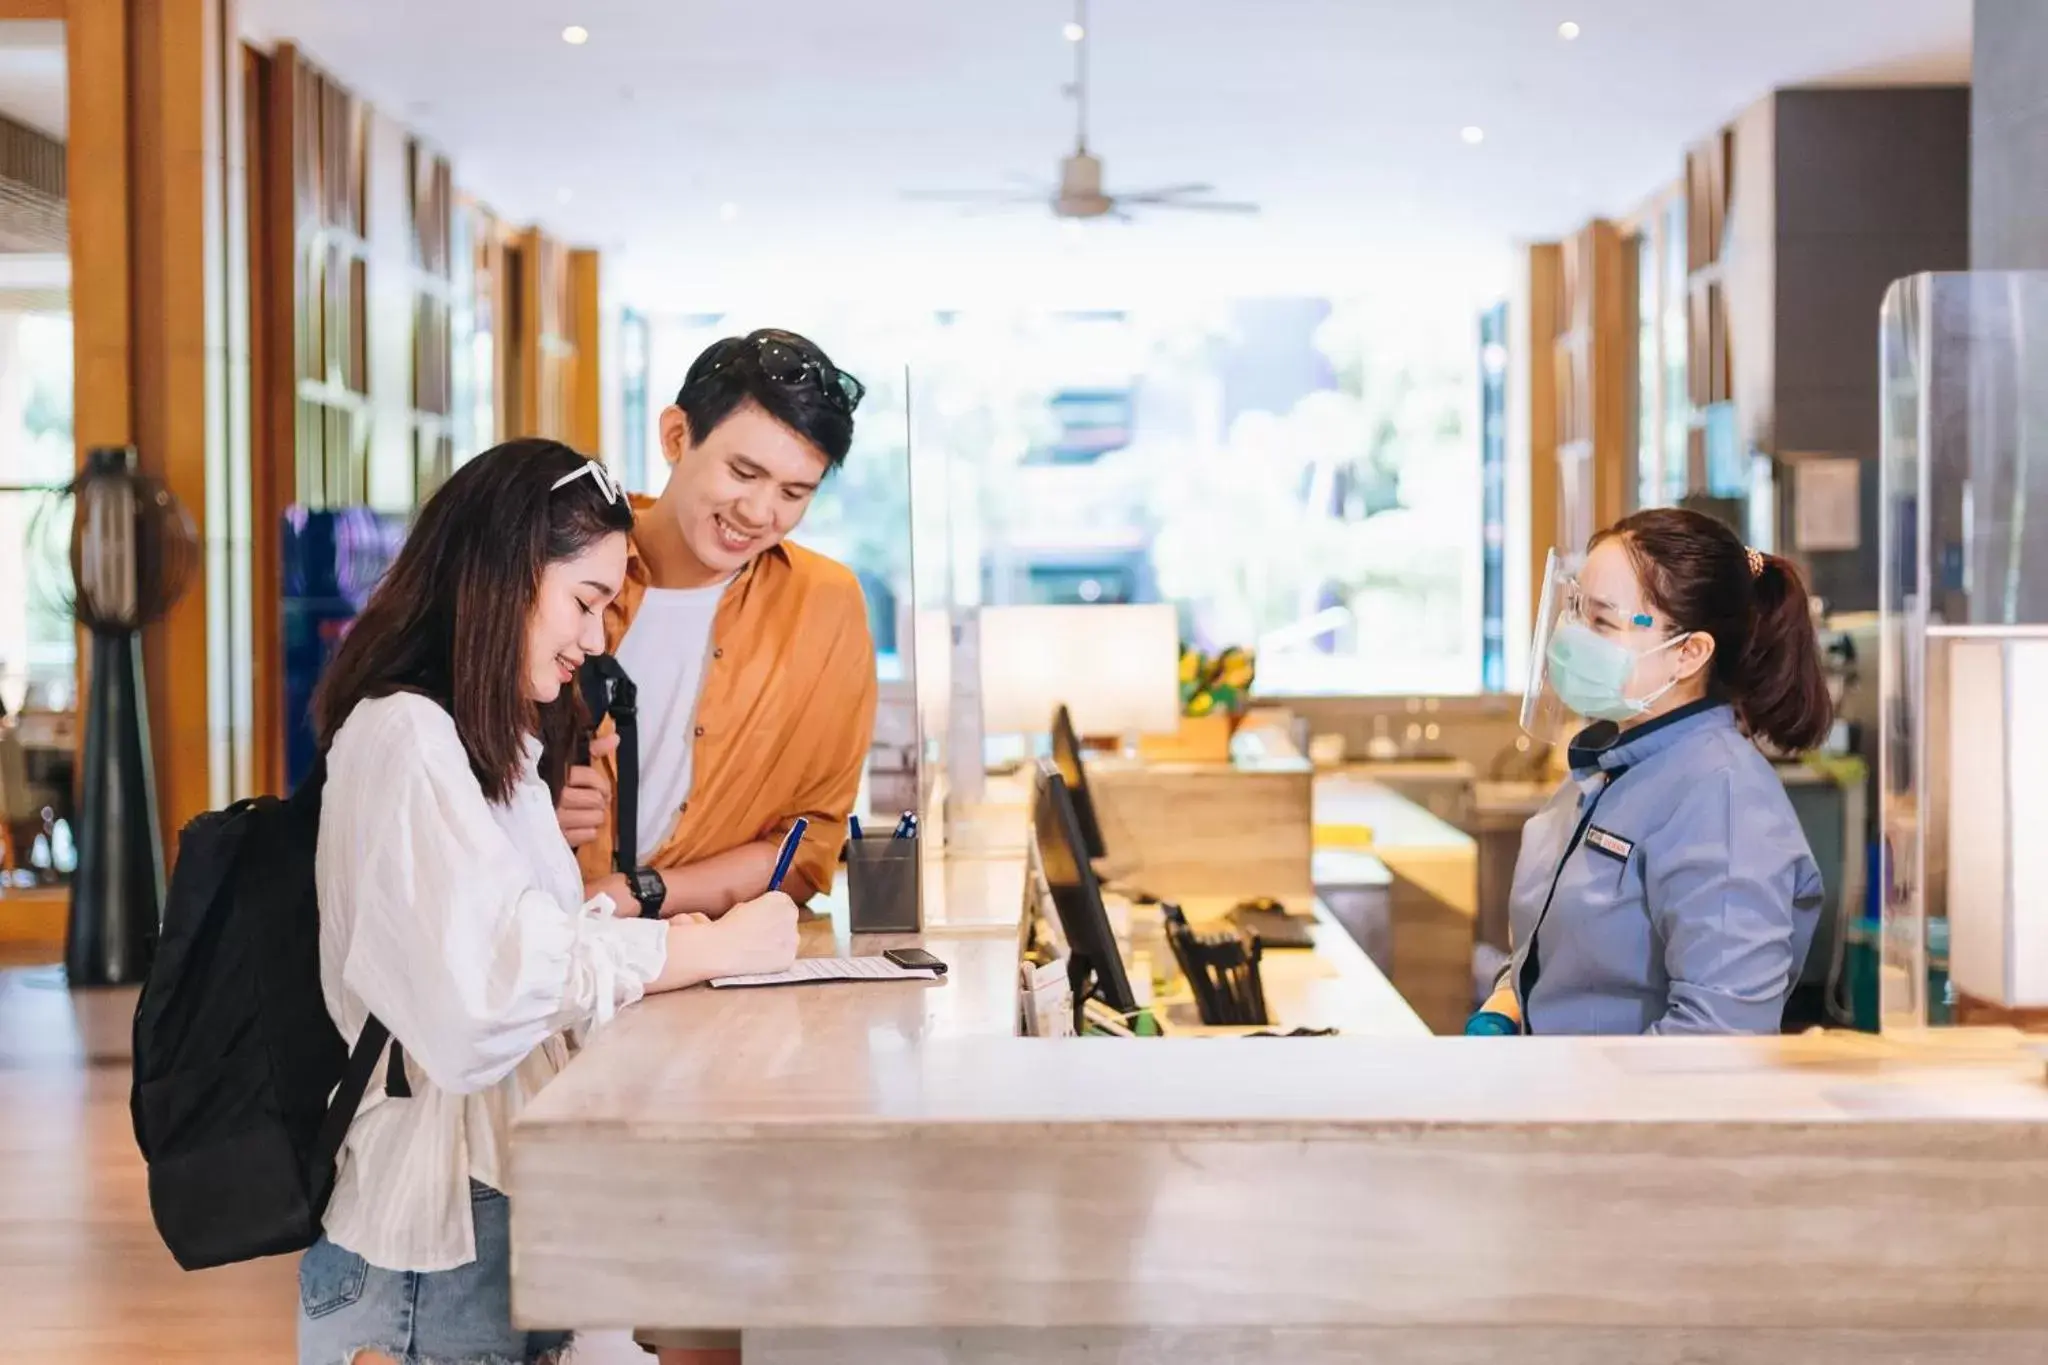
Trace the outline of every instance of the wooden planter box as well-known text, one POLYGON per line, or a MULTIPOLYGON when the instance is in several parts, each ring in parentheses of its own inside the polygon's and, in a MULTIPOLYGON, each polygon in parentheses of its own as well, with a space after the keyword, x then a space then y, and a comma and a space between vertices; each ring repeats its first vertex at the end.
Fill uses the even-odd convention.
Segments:
POLYGON ((1200 717, 1182 716, 1177 734, 1166 736, 1145 735, 1140 737, 1140 753, 1147 762, 1226 763, 1230 760, 1231 742, 1237 722, 1235 717, 1219 713, 1200 717))

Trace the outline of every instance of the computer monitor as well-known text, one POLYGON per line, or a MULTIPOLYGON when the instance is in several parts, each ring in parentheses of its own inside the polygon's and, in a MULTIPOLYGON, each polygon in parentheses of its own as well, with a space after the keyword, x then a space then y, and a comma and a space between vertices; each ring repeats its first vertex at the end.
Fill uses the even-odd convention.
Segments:
POLYGON ((1107 853, 1081 754, 1081 748, 1067 705, 1061 704, 1055 709, 1051 727, 1051 750, 1053 760, 1066 784, 1078 823, 1087 857, 1094 859, 1106 858, 1107 853))
POLYGON ((1076 1017, 1090 994, 1128 1018, 1140 1008, 1128 979, 1102 897, 1101 888, 1088 859, 1068 787, 1054 763, 1041 760, 1034 806, 1034 834, 1040 861, 1069 950, 1069 976, 1074 985, 1076 1017))

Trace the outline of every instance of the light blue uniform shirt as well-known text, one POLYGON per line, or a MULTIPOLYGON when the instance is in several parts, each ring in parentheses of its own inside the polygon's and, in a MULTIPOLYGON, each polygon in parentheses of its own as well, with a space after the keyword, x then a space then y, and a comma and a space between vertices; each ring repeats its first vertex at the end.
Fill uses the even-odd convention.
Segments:
POLYGON ((1573 746, 1571 777, 1525 827, 1511 894, 1512 957, 1507 970, 1531 1033, 1572 1035, 1775 1033, 1812 941, 1823 897, 1822 878, 1782 783, 1760 751, 1740 732, 1729 705, 1703 701, 1636 728, 1602 751, 1573 746))

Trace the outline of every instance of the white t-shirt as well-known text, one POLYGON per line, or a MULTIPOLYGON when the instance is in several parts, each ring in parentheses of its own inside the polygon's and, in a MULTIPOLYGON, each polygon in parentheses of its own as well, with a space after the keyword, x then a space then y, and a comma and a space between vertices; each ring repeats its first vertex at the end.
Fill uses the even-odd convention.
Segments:
POLYGON ((643 863, 670 833, 692 788, 694 721, 717 608, 731 579, 704 588, 647 590, 616 657, 637 688, 639 765, 637 854, 643 863))

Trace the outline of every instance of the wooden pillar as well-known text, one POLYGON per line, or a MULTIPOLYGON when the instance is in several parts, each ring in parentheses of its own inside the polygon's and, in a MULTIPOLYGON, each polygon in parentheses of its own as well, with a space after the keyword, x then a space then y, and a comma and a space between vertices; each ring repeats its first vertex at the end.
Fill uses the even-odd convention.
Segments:
POLYGON ((1610 221, 1595 220, 1563 244, 1553 351, 1560 546, 1581 554, 1593 534, 1621 518, 1627 505, 1630 352, 1634 334, 1629 321, 1626 263, 1618 231, 1610 221))
POLYGON ((131 340, 128 103, 128 25, 126 0, 71 0, 65 17, 68 73, 67 152, 72 309, 74 324, 74 429, 80 457, 93 446, 129 444, 133 439, 131 340))
POLYGON ((251 769, 256 790, 280 793, 286 786, 285 687, 281 601, 283 513, 296 492, 296 374, 293 299, 294 263, 294 187, 289 136, 292 89, 288 76, 268 54, 244 47, 242 55, 244 89, 250 306, 252 640, 250 658, 253 740, 251 769))
POLYGON ((246 304, 228 283, 239 267, 240 237, 226 230, 237 171, 229 149, 231 129, 239 127, 240 92, 225 77, 234 24, 230 0, 67 0, 68 152, 75 363, 75 431, 81 454, 98 445, 134 444, 143 471, 156 477, 184 504, 202 540, 199 571, 163 620, 145 630, 142 640, 160 809, 167 839, 191 816, 226 799, 246 778, 247 687, 230 624, 238 594, 246 594, 247 538, 236 533, 246 470, 246 425, 233 421, 239 389, 233 367, 246 361, 246 335, 234 312, 246 304))
POLYGON ((599 254, 593 250, 573 250, 568 253, 568 297, 570 320, 570 341, 574 351, 572 388, 569 405, 569 425, 563 439, 585 454, 602 457, 602 403, 600 363, 600 338, 601 312, 599 254))
POLYGON ((512 361, 507 389, 512 425, 506 436, 542 436, 564 441, 594 455, 600 438, 601 404, 597 350, 599 324, 598 253, 570 250, 538 228, 530 228, 515 236, 507 254, 511 277, 507 343, 512 361))
POLYGON ((220 0, 132 0, 129 9, 129 100, 134 436, 140 464, 185 505, 202 540, 198 574, 161 622, 144 633, 144 654, 160 804, 167 831, 231 797, 237 763, 232 677, 246 666, 234 657, 227 616, 239 564, 246 576, 246 540, 238 555, 229 503, 237 478, 246 485, 246 426, 238 452, 229 413, 231 347, 238 331, 229 327, 227 204, 229 99, 239 105, 239 90, 226 77, 226 52, 233 30, 232 11, 220 0))
POLYGON ((517 421, 515 398, 517 359, 511 341, 513 250, 504 224, 482 204, 465 199, 457 209, 465 217, 469 256, 467 275, 468 334, 464 341, 469 389, 457 400, 472 405, 468 448, 457 453, 464 460, 506 439, 517 421))

